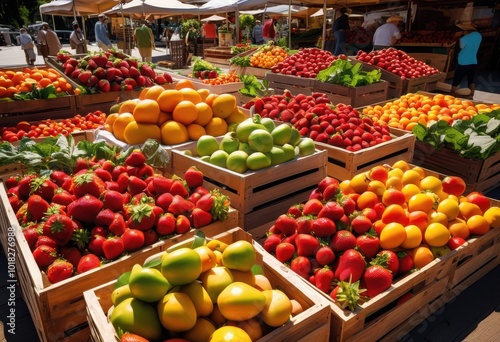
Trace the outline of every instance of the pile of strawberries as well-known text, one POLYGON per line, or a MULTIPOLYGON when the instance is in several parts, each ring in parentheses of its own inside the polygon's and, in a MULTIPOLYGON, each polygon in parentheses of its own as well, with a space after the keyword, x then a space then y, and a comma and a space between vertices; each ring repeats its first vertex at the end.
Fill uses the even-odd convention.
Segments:
POLYGON ((199 228, 210 224, 214 221, 226 219, 229 208, 229 199, 215 190, 209 191, 203 185, 203 174, 195 167, 188 168, 183 179, 177 176, 167 177, 155 173, 153 168, 146 163, 145 155, 139 150, 134 150, 125 160, 124 164, 116 165, 111 160, 77 159, 72 176, 62 171, 54 170, 47 176, 31 174, 21 177, 10 177, 5 181, 9 201, 23 230, 24 235, 38 266, 45 271, 50 282, 55 283, 97 267, 104 263, 117 259, 125 253, 131 252, 173 235, 187 233, 192 227, 199 228))

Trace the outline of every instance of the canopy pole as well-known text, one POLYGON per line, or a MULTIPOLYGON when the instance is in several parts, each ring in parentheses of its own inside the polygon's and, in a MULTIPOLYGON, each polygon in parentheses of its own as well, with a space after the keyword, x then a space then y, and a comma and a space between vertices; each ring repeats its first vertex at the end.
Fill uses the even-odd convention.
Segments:
POLYGON ((72 1, 73 5, 72 7, 73 7, 74 22, 77 22, 76 14, 75 1, 75 0, 72 1))
POLYGON ((50 15, 52 16, 52 29, 55 30, 56 30, 55 24, 55 20, 54 15, 50 15))
POLYGON ((291 12, 292 0, 289 0, 288 20, 288 49, 291 49, 291 19, 292 21, 291 12))
POLYGON ((327 7, 326 0, 325 0, 323 6, 323 23, 322 38, 321 49, 324 50, 325 46, 326 36, 326 32, 327 14, 327 7))

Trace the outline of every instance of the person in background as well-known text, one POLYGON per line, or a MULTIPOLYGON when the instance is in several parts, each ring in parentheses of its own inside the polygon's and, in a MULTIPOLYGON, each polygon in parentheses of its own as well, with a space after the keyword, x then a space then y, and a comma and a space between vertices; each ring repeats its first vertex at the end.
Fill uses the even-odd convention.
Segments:
POLYGON ((374 34, 373 39, 373 49, 378 50, 392 46, 401 38, 401 34, 399 29, 398 24, 404 20, 401 16, 392 16, 387 19, 386 23, 377 28, 374 34))
POLYGON ((346 54, 345 48, 346 44, 346 31, 350 29, 348 16, 351 14, 352 10, 344 7, 339 10, 341 14, 334 22, 333 27, 335 46, 333 55, 337 56, 340 54, 346 54))
POLYGON ((263 41, 266 43, 271 40, 274 40, 276 36, 276 32, 275 25, 278 21, 274 18, 267 20, 264 24, 262 30, 263 41))
POLYGON ((133 35, 134 41, 137 47, 142 58, 142 62, 152 62, 152 51, 155 46, 154 41, 154 36, 150 27, 147 24, 149 23, 145 20, 143 20, 141 25, 136 28, 133 35))
POLYGON ((98 22, 96 22, 95 27, 95 35, 97 44, 100 49, 105 51, 109 50, 112 46, 111 42, 109 39, 106 25, 105 21, 107 19, 105 15, 101 13, 98 17, 98 22))
POLYGON ((59 38, 55 32, 51 29, 48 23, 43 22, 41 27, 37 35, 37 42, 42 46, 46 46, 46 48, 42 48, 42 55, 44 60, 49 56, 56 56, 57 54, 62 48, 59 38))
POLYGON ((73 26, 73 30, 70 36, 70 43, 71 47, 76 49, 76 54, 83 54, 87 53, 87 47, 85 42, 85 38, 82 31, 81 30, 78 23, 74 23, 73 26))
POLYGON ((468 87, 470 90, 469 96, 472 100, 475 90, 475 75, 478 63, 477 58, 478 51, 482 40, 481 34, 477 31, 475 26, 469 22, 465 22, 455 25, 463 30, 464 35, 460 38, 459 43, 460 51, 458 54, 458 63, 453 78, 451 91, 452 95, 456 95, 456 91, 464 76, 467 76, 468 87))
POLYGON ((260 45, 264 43, 262 32, 263 29, 261 25, 261 21, 260 20, 256 20, 255 23, 252 33, 253 42, 256 44, 260 45))
POLYGON ((36 60, 36 55, 34 51, 34 43, 31 36, 28 34, 26 28, 21 28, 20 31, 19 42, 21 46, 21 49, 24 50, 25 55, 27 64, 33 66, 36 60))
POLYGON ((217 38, 217 30, 216 26, 213 22, 209 21, 208 21, 204 23, 202 27, 202 36, 205 38, 212 39, 217 38))

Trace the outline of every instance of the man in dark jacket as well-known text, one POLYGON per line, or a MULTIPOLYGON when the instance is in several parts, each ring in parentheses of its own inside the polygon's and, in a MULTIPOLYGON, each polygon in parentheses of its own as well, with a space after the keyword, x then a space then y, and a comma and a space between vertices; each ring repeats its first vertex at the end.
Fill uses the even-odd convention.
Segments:
POLYGON ((335 44, 334 56, 338 56, 340 54, 345 54, 346 38, 346 31, 350 29, 348 16, 352 12, 351 9, 343 7, 340 10, 341 15, 334 21, 333 28, 335 44))

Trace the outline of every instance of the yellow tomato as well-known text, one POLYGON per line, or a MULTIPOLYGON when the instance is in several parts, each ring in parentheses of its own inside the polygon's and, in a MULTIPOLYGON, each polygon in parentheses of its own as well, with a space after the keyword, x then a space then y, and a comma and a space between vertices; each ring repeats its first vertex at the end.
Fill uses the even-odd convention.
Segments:
POLYGON ((407 239, 407 234, 404 226, 400 223, 392 222, 385 225, 380 235, 380 246, 384 249, 393 249, 398 247, 407 239))
POLYGON ((412 250, 412 255, 414 262, 415 267, 419 269, 422 268, 434 260, 434 256, 431 250, 427 246, 423 245, 417 247, 412 250))
POLYGON ((248 334, 242 329, 238 327, 230 326, 224 326, 217 329, 212 335, 209 342, 252 342, 252 341, 248 334))
POLYGON ((432 247, 441 247, 447 244, 448 240, 450 239, 451 235, 447 227, 443 224, 434 222, 430 224, 425 231, 424 236, 427 244, 432 247))
POLYGON ((418 226, 414 225, 407 225, 405 228, 406 234, 406 238, 402 244, 401 245, 402 248, 407 249, 412 249, 417 247, 421 244, 422 240, 422 232, 418 226))
POLYGON ((447 198, 439 202, 438 206, 436 210, 438 212, 443 213, 447 216, 448 220, 453 220, 458 216, 459 212, 459 206, 458 202, 453 199, 449 198, 447 198))

